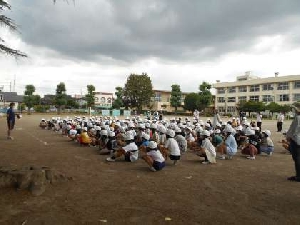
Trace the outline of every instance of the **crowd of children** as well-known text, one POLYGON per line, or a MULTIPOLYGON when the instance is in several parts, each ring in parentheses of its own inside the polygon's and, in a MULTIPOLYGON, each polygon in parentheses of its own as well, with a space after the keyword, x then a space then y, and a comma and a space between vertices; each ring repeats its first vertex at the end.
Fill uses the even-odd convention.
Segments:
POLYGON ((152 119, 148 118, 144 119, 138 116, 121 120, 115 117, 86 117, 63 118, 55 117, 49 120, 41 119, 40 124, 41 128, 59 132, 82 146, 94 146, 98 148, 101 155, 110 155, 105 161, 113 162, 122 157, 129 162, 134 162, 140 159, 144 160, 152 171, 158 171, 165 167, 165 161, 169 158, 175 166, 180 159, 181 155, 188 150, 203 158, 202 164, 212 164, 216 163, 216 157, 220 160, 232 159, 240 149, 242 154, 246 156, 247 159, 254 160, 257 155, 262 153, 271 156, 274 150, 274 146, 269 129, 261 131, 255 123, 251 123, 244 117, 240 119, 234 117, 225 122, 218 119, 211 122, 210 119, 203 121, 197 116, 192 119, 172 118, 170 120, 152 119))

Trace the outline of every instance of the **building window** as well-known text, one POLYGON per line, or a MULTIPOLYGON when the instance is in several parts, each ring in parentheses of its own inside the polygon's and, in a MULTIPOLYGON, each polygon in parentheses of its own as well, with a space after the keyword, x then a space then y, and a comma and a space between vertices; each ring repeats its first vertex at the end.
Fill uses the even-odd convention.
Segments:
POLYGON ((236 101, 236 97, 228 97, 228 102, 235 102, 236 101))
POLYGON ((4 101, 3 100, 3 95, 0 95, 0 102, 4 101))
POLYGON ((283 95, 279 95, 279 101, 281 102, 285 101, 289 101, 289 95, 287 94, 281 94, 283 95))
POLYGON ((236 87, 229 87, 228 90, 229 93, 235 93, 236 91, 236 87))
POLYGON ((225 107, 218 107, 218 111, 221 113, 224 113, 225 111, 225 107))
POLYGON ((300 101, 300 94, 294 94, 293 102, 294 101, 300 101))
POLYGON ((258 102, 259 100, 259 96, 250 96, 250 101, 254 101, 258 102))
POLYGON ((247 92, 247 86, 240 86, 239 88, 239 92, 247 92))
POLYGON ((234 113, 236 109, 237 108, 233 106, 229 106, 228 108, 227 106, 227 112, 230 113, 234 113))
POLYGON ((274 96, 270 95, 263 95, 262 97, 262 101, 265 102, 274 102, 274 96))
POLYGON ((277 90, 288 90, 289 88, 289 83, 287 82, 280 82, 279 84, 278 82, 277 90))
POLYGON ((218 97, 218 102, 220 103, 225 102, 225 98, 223 97, 218 97))
POLYGON ((217 89, 218 93, 219 94, 224 94, 225 92, 225 88, 219 88, 217 89))
POLYGON ((273 84, 263 84, 262 87, 263 91, 269 91, 274 89, 273 86, 273 84))
POLYGON ((154 101, 159 102, 161 102, 161 93, 157 92, 155 94, 154 101))
POLYGON ((259 92, 260 90, 260 89, 259 85, 251 85, 250 88, 250 92, 259 92))
POLYGON ((247 101, 247 96, 239 96, 238 99, 239 102, 243 101, 247 101))
POLYGON ((296 89, 300 89, 300 81, 295 81, 294 84, 294 88, 296 89))

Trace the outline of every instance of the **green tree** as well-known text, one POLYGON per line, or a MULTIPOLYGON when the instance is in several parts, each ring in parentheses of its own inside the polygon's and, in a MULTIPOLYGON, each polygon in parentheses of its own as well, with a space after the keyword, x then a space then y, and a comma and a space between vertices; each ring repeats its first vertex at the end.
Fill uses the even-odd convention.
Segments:
POLYGON ((27 113, 29 114, 31 113, 30 110, 33 106, 38 104, 40 103, 40 99, 41 99, 39 95, 33 95, 33 94, 35 91, 35 86, 33 85, 26 85, 25 88, 24 96, 23 100, 28 109, 27 113))
POLYGON ((196 93, 190 93, 186 95, 184 102, 184 108, 189 111, 193 111, 197 109, 199 109, 200 103, 200 95, 196 93))
POLYGON ((251 112, 259 112, 264 111, 266 107, 264 103, 263 102, 251 101, 244 101, 240 102, 237 106, 237 109, 240 111, 248 112, 249 116, 251 112))
POLYGON ((57 108, 57 113, 60 114, 61 112, 61 108, 67 104, 67 100, 66 89, 65 84, 62 82, 58 84, 56 90, 55 100, 55 104, 57 108))
POLYGON ((170 87, 172 88, 171 92, 170 103, 172 107, 175 107, 175 112, 177 112, 177 108, 181 106, 181 102, 182 94, 180 87, 180 85, 174 84, 170 87))
POLYGON ((87 85, 87 94, 85 95, 85 99, 87 103, 88 108, 89 107, 93 107, 95 104, 95 86, 91 85, 87 85))
POLYGON ((135 108, 140 112, 141 112, 143 106, 146 106, 150 104, 151 97, 153 97, 152 82, 150 78, 146 73, 142 73, 142 75, 131 74, 127 79, 127 81, 124 88, 124 95, 123 99, 125 106, 135 108))
POLYGON ((286 113, 290 112, 291 110, 291 106, 286 104, 285 105, 281 105, 280 110, 281 112, 285 114, 286 113))
POLYGON ((70 96, 67 96, 67 100, 66 107, 67 108, 71 109, 72 108, 78 109, 79 108, 79 104, 78 101, 77 103, 75 99, 70 96))
MULTIPOLYGON (((11 5, 6 2, 5 0, 0 0, 0 25, 8 28, 13 31, 17 31, 17 27, 18 28, 15 22, 10 18, 2 14, 4 10, 11 10, 11 5)), ((5 40, 0 37, 0 53, 5 54, 6 54, 17 57, 26 57, 28 56, 24 53, 18 50, 13 49, 4 44, 5 42, 5 40)))
POLYGON ((211 104, 212 100, 212 94, 210 90, 211 90, 212 85, 207 82, 204 81, 199 87, 199 97, 200 95, 199 102, 199 109, 202 110, 209 106, 211 104))
POLYGON ((116 99, 113 102, 113 103, 112 107, 116 109, 119 109, 124 106, 123 99, 123 88, 119 86, 115 88, 116 92, 115 90, 116 99))
POLYGON ((277 112, 280 112, 281 110, 281 106, 278 104, 274 102, 272 102, 267 105, 266 106, 266 110, 269 110, 273 118, 273 114, 277 112))

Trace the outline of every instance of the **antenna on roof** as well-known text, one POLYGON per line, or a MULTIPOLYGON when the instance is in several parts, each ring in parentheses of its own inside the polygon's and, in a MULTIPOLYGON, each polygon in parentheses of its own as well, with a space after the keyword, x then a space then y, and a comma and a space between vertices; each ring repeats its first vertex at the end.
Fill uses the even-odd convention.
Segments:
POLYGON ((275 77, 278 77, 279 73, 280 72, 275 72, 275 77))

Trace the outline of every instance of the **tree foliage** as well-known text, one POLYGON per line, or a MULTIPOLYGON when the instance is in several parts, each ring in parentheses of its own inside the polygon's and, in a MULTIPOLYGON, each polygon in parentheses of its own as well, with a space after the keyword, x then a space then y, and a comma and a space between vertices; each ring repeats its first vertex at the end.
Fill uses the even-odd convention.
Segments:
POLYGON ((85 95, 85 99, 87 103, 88 108, 89 107, 93 107, 95 104, 95 86, 91 85, 87 85, 87 92, 89 92, 85 95))
POLYGON ((115 88, 116 91, 115 92, 116 98, 113 103, 112 107, 116 109, 119 109, 124 106, 123 99, 123 94, 124 92, 122 87, 119 86, 115 88))
POLYGON ((237 105, 237 109, 240 111, 249 112, 247 113, 256 112, 260 112, 265 110, 266 108, 265 104, 263 102, 251 101, 242 101, 237 105))
POLYGON ((177 110, 177 108, 181 106, 181 102, 182 94, 180 87, 180 85, 174 84, 170 87, 172 88, 171 92, 170 103, 172 107, 175 107, 175 113, 177 110))
POLYGON ((199 87, 199 97, 200 95, 199 102, 199 109, 202 110, 209 106, 211 104, 212 100, 212 96, 211 89, 212 85, 207 82, 204 81, 199 87))
POLYGON ((184 102, 184 108, 189 111, 193 111, 197 109, 199 109, 200 103, 200 95, 196 93, 190 93, 186 95, 184 102))
POLYGON ((142 73, 142 75, 132 74, 128 77, 124 89, 123 101, 126 107, 136 108, 139 111, 141 111, 143 106, 148 106, 150 103, 151 97, 153 97, 152 82, 150 78, 146 73, 142 73))
POLYGON ((30 109, 34 106, 39 104, 40 103, 40 99, 41 99, 39 95, 33 95, 33 94, 35 91, 35 86, 33 85, 27 85, 26 84, 25 89, 24 93, 25 95, 23 99, 23 100, 28 109, 28 114, 30 114, 30 109))
MULTIPOLYGON (((0 0, 0 25, 8 28, 13 31, 17 31, 17 26, 15 22, 10 18, 2 14, 4 10, 11 10, 11 5, 9 4, 4 0, 0 0)), ((6 54, 17 57, 26 57, 28 56, 24 53, 18 50, 13 49, 4 44, 5 42, 5 40, 0 37, 0 53, 5 54, 6 54)))
POLYGON ((58 114, 60 114, 62 106, 65 106, 67 103, 67 99, 65 83, 62 82, 58 84, 56 90, 55 100, 55 104, 58 110, 57 109, 58 114))

